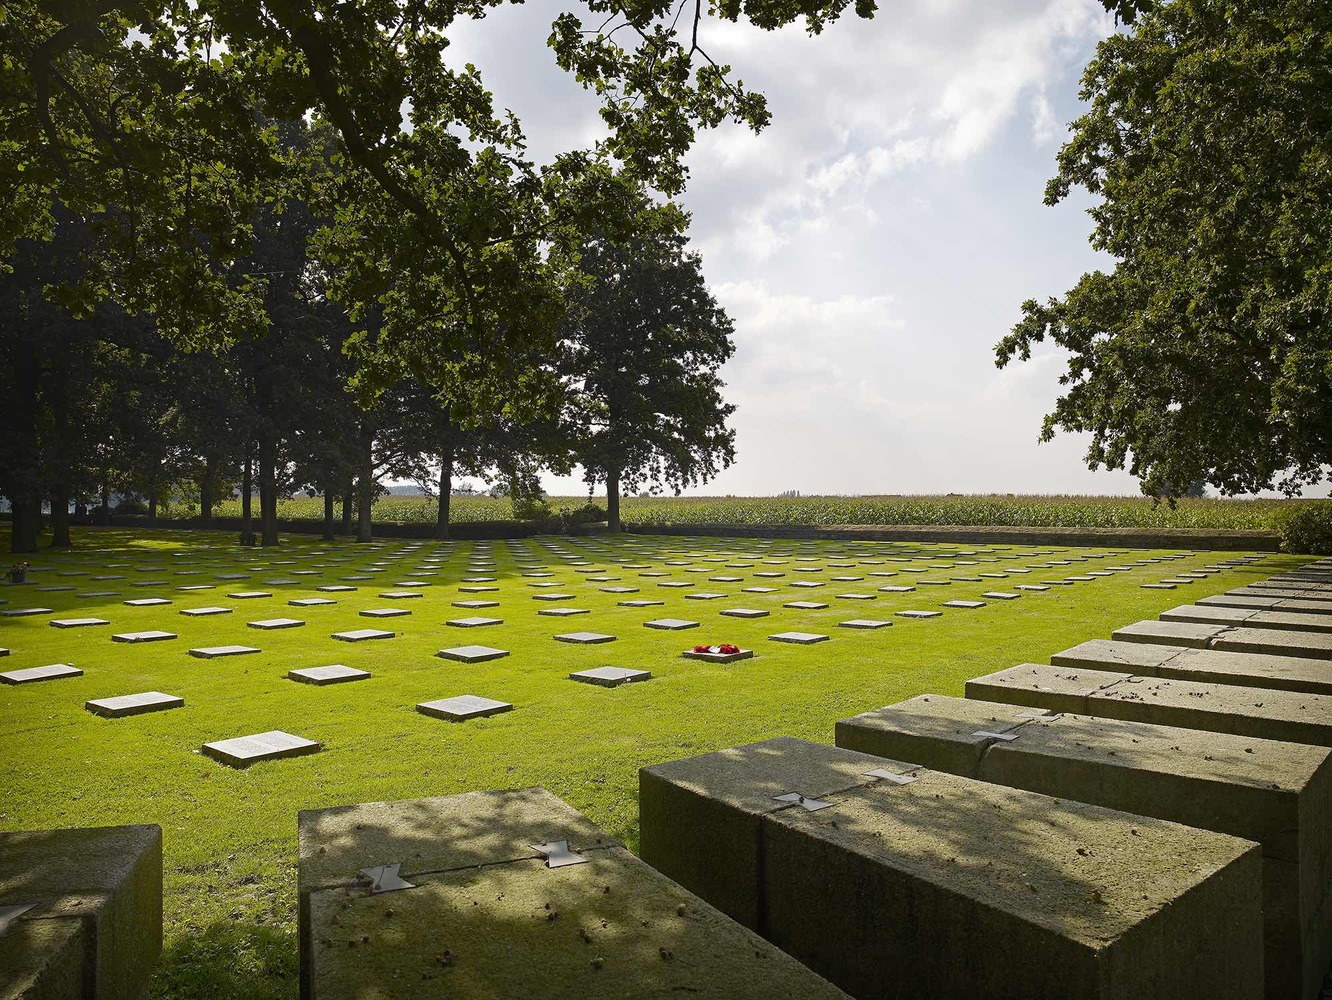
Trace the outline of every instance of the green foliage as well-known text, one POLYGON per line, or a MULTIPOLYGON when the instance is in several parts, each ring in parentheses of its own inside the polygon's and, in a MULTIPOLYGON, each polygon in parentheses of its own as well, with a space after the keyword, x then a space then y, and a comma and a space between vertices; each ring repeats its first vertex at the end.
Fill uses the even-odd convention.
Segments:
POLYGON ((1332 555, 1332 502, 1322 501, 1305 506, 1285 521, 1282 532, 1282 551, 1294 553, 1320 555, 1332 555))
POLYGON ((1277 487, 1291 495, 1322 478, 1332 454, 1332 224, 1332 7, 1323 0, 1180 0, 1147 7, 1132 32, 1105 38, 1083 77, 1082 99, 1092 102, 1058 156, 1058 174, 1047 186, 1046 202, 1057 203, 1078 185, 1096 197, 1092 246, 1116 258, 1114 271, 1088 273, 1063 297, 1023 303, 1023 318, 996 349, 1000 367, 1047 339, 1069 352, 1064 393, 1043 425, 1046 441, 1058 430, 1090 433, 1089 467, 1129 468, 1149 495, 1168 495, 1179 485, 1203 481, 1230 495, 1277 487))

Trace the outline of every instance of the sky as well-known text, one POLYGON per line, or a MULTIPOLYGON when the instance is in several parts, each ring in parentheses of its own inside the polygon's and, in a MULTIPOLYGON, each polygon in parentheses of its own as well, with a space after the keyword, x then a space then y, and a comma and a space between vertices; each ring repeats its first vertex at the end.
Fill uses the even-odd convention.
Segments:
MULTIPOLYGON (((1062 294, 1086 271, 1113 264, 1089 248, 1088 198, 1077 194, 1055 208, 1044 206, 1043 192, 1068 123, 1079 114, 1078 80, 1098 41, 1116 28, 1097 0, 882 0, 872 22, 850 16, 813 38, 799 26, 772 32, 706 19, 700 36, 712 55, 767 97, 773 121, 760 135, 734 123, 702 134, 687 160, 692 180, 679 201, 694 216, 690 235, 713 293, 735 322, 736 355, 723 369, 726 399, 735 404, 736 463, 713 480, 686 493, 743 495, 980 492, 1138 494, 1130 475, 1086 469, 1084 438, 1066 435, 1039 445, 1040 422, 1057 397, 1064 358, 1053 349, 999 371, 992 348, 1019 318, 1022 300, 1062 294)), ((498 107, 512 109, 523 121, 534 160, 593 142, 602 133, 595 97, 557 67, 545 41, 559 5, 537 0, 455 28, 447 58, 476 64, 498 107)), ((578 476, 545 478, 549 493, 587 492, 578 476)))

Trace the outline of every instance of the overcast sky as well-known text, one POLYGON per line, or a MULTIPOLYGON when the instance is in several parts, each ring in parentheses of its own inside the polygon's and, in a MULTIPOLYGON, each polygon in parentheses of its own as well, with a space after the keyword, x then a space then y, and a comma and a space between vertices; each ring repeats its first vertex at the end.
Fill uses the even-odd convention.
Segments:
MULTIPOLYGON (((735 124, 702 135, 689 160, 693 179, 681 201, 693 214, 692 237, 714 293, 736 322, 736 355, 723 371, 728 399, 736 404, 737 462, 711 483, 689 492, 713 494, 1003 492, 1138 493, 1136 481, 1124 473, 1089 472, 1081 459, 1086 443, 1069 435, 1038 445, 1040 421, 1055 399, 1063 360, 1051 351, 1002 372, 994 367, 992 347, 1018 319, 1023 299, 1061 293, 1100 262, 1088 245, 1087 199, 1076 196, 1055 209, 1041 202, 1066 125, 1079 113, 1078 80, 1098 41, 1115 27, 1096 0, 882 0, 873 22, 849 17, 813 39, 797 27, 773 33, 712 21, 701 34, 710 52, 768 98, 773 123, 759 136, 735 124)), ((513 109, 524 123, 535 159, 590 142, 601 133, 595 98, 557 68, 545 43, 556 5, 539 2, 505 8, 455 33, 450 59, 474 61, 499 106, 513 109)), ((551 492, 581 492, 579 479, 546 481, 551 492)))

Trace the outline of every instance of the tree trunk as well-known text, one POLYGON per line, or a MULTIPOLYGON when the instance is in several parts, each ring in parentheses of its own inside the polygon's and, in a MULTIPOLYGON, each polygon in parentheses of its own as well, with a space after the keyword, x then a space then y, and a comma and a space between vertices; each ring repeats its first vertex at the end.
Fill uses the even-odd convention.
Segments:
POLYGON ((38 536, 41 503, 39 499, 10 497, 12 515, 11 530, 11 553, 26 553, 38 551, 38 536))
POLYGON ((103 469, 100 498, 100 508, 94 523, 100 526, 110 526, 110 510, 109 506, 110 492, 109 476, 103 469))
POLYGON ((356 542, 368 542, 372 540, 371 508, 373 500, 374 479, 373 472, 373 431, 367 423, 362 433, 361 452, 361 470, 359 480, 358 519, 356 542))
POLYGON ((277 521, 276 450, 276 442, 270 438, 263 438, 259 445, 259 477, 261 529, 261 543, 264 547, 275 546, 279 544, 277 521))
POLYGON ((333 541, 335 537, 334 531, 335 525, 335 499, 330 489, 325 488, 323 497, 324 505, 324 522, 323 541, 333 541))
POLYGON ((342 499, 341 524, 341 534, 345 536, 352 534, 353 514, 353 501, 355 490, 353 481, 349 479, 345 485, 342 499))
POLYGON ((253 546, 255 542, 252 519, 252 497, 253 483, 252 460, 247 448, 244 464, 242 482, 242 529, 240 535, 240 544, 244 546, 253 546))
POLYGON ((148 499, 148 526, 152 527, 157 525, 158 492, 156 488, 152 488, 149 492, 148 499))
POLYGON ((438 509, 435 535, 436 539, 445 540, 449 539, 449 529, 453 466, 454 460, 454 449, 452 443, 442 451, 438 488, 438 509))
POLYGON ((50 544, 51 548, 71 548, 72 544, 69 527, 69 500, 67 492, 62 488, 52 494, 51 499, 51 519, 53 534, 50 544))
POLYGON ((203 527, 212 527, 217 462, 214 458, 210 457, 205 460, 204 472, 200 482, 200 522, 203 527))
POLYGON ((622 530, 620 518, 620 470, 607 471, 607 511, 608 529, 612 532, 618 532, 622 530))

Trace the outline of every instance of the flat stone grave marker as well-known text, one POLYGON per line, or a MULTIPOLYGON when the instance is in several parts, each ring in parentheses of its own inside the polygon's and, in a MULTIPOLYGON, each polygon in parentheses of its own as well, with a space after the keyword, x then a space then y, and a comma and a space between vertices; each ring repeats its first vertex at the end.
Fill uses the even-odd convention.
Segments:
POLYGON ((12 685, 17 685, 78 676, 83 675, 83 670, 67 664, 53 664, 42 666, 22 669, 0 673, 0 682, 12 685))
POLYGON ((325 598, 311 598, 292 599, 288 601, 288 606, 301 607, 312 607, 336 605, 336 601, 325 598))
POLYGON ((1112 632, 1112 638, 1118 640, 1219 649, 1239 652, 1297 656, 1327 660, 1332 659, 1332 636, 1313 633, 1233 625, 1179 622, 1141 621, 1112 632))
POLYGON ((823 602, 805 601, 793 601, 782 604, 784 608, 800 610, 817 610, 827 608, 828 604, 823 602))
POLYGON ((201 584, 193 584, 177 587, 176 590, 180 592, 193 592, 216 589, 215 585, 201 584))
POLYGON ((356 681, 370 678, 371 674, 367 671, 338 664, 295 669, 290 670, 287 676, 292 680, 319 686, 356 681))
POLYGON ((497 578, 492 576, 466 576, 462 578, 462 582, 467 583, 487 583, 496 582, 497 578))
POLYGON ((908 593, 913 592, 917 589, 913 586, 905 585, 890 585, 878 588, 879 593, 908 593))
POLYGON ((1008 601, 1019 599, 1023 595, 1015 593, 999 591, 989 591, 980 595, 988 599, 1008 601))
POLYGON ((422 593, 414 591, 400 590, 391 590, 380 593, 378 596, 383 599, 394 600, 400 600, 419 599, 423 597, 422 593))
POLYGON ((796 580, 790 582, 788 585, 793 588, 808 589, 822 587, 826 584, 821 581, 796 580))
POLYGON ((47 585, 45 586, 39 586, 35 588, 37 592, 45 593, 62 592, 69 592, 78 589, 73 585, 47 585))
POLYGON ((608 666, 574 672, 569 675, 569 679, 580 682, 603 687, 617 687, 624 684, 645 681, 652 678, 650 671, 608 666))
POLYGON ((617 602, 617 606, 636 608, 641 608, 657 606, 664 606, 665 602, 662 600, 640 599, 621 601, 617 602))
POLYGON ((110 622, 104 619, 93 617, 84 617, 82 618, 54 619, 50 620, 48 624, 52 627, 63 629, 97 626, 110 624, 110 622))
POLYGON ((1332 695, 1332 672, 1327 661, 1302 657, 1231 652, 1219 650, 1094 639, 1051 656, 1052 665, 1124 672, 1140 675, 1332 695))
POLYGON ((1320 746, 1332 747, 1332 696, 1300 692, 1131 675, 1127 673, 1031 664, 1019 665, 965 682, 967 698, 1087 715, 1320 746))
POLYGON ((6 617, 25 617, 53 613, 53 609, 41 607, 30 607, 32 608, 11 609, 0 612, 6 617))
POLYGON ((767 636, 770 641, 793 644, 809 645, 830 640, 828 635, 796 631, 789 631, 774 634, 767 636))
POLYGON ((107 582, 117 580, 122 580, 126 577, 122 575, 110 574, 104 574, 102 575, 95 575, 88 578, 92 581, 101 582, 107 582))
POLYGON ((723 593, 711 592, 694 592, 689 594, 685 595, 686 599, 693 600, 714 600, 726 597, 727 595, 723 593))
POLYGON ((966 609, 977 609, 986 606, 985 602, 961 600, 952 600, 944 602, 942 606, 951 608, 966 609))
POLYGON ((748 593, 754 593, 765 594, 777 592, 777 588, 759 586, 743 588, 741 592, 748 593))
POLYGON ((86 702, 85 709, 94 714, 108 718, 117 718, 173 709, 183 707, 185 703, 183 697, 173 696, 158 691, 150 691, 135 694, 90 700, 86 702))
POLYGON ((288 618, 275 618, 270 619, 247 622, 247 627, 263 630, 276 630, 300 627, 305 625, 305 621, 288 618))
POLYGON ((339 593, 354 592, 358 589, 353 586, 340 584, 328 584, 315 587, 316 591, 326 593, 339 593))
POLYGON ((470 663, 481 663, 509 656, 509 651, 480 645, 467 645, 459 647, 439 650, 435 656, 457 662, 470 663))
POLYGON ((178 638, 178 634, 159 630, 148 630, 135 632, 116 634, 112 636, 112 641, 124 643, 141 643, 171 640, 178 638))
POLYGON ((356 642, 395 638, 396 632, 368 628, 344 631, 332 634, 331 638, 341 641, 356 642))
POLYGON ((755 657, 755 652, 751 649, 738 648, 733 652, 724 652, 714 646, 704 650, 690 649, 682 652, 682 658, 697 660, 721 664, 727 664, 755 657))
POLYGON ((1332 633, 1332 616, 1314 613, 1310 614, 1270 610, 1191 605, 1183 605, 1161 613, 1159 617, 1162 621, 1244 625, 1251 628, 1266 628, 1317 633, 1332 633))
POLYGON ((1167 585, 1170 589, 1174 589, 1179 586, 1186 585, 1193 583, 1194 581, 1189 579, 1175 578, 1172 578, 1161 581, 1162 584, 1167 585))
POLYGON ((1015 589, 1031 592, 1042 592, 1050 590, 1049 586, 1042 584, 1020 584, 1015 585, 1015 589))
POLYGON ((451 606, 464 609, 476 610, 493 607, 498 607, 500 602, 492 600, 470 600, 466 601, 453 601, 451 606))
POLYGON ((699 627, 700 622, 673 618, 662 618, 660 619, 655 619, 644 622, 645 627, 654 629, 675 631, 699 627))
POLYGON ((639 588, 633 587, 618 586, 614 587, 607 587, 599 588, 600 592, 611 594, 618 594, 635 593, 639 592, 639 588))
POLYGON ((0 657, 2 657, 10 655, 10 651, 8 648, 0 647, 0 657))
POLYGON ((419 713, 453 722, 461 722, 469 719, 486 717, 510 711, 515 707, 510 703, 472 695, 464 695, 420 703, 415 707, 419 713))
POLYGON ((746 608, 733 608, 731 609, 724 609, 719 612, 722 616, 732 617, 746 619, 755 619, 769 616, 770 612, 766 610, 746 608))
POLYGON ((677 589, 693 587, 694 585, 693 581, 662 581, 657 584, 659 587, 677 589))
POLYGON ((530 595, 533 600, 546 601, 565 601, 575 599, 576 595, 569 593, 556 593, 544 592, 537 594, 530 595))
POLYGON ((837 599, 865 601, 877 599, 875 594, 849 592, 835 595, 837 599))
POLYGON ((923 619, 940 617, 943 612, 936 611, 914 610, 904 610, 894 612, 895 616, 916 619, 923 619))
POLYGON ((291 586, 298 585, 301 581, 295 579, 285 578, 281 578, 262 581, 265 585, 272 586, 291 586))
POLYGON ((921 578, 917 581, 919 585, 932 586, 951 586, 952 581, 948 580, 930 579, 921 578))
POLYGON ((538 615, 542 616, 567 617, 590 613, 589 609, 582 609, 561 607, 559 608, 543 608, 538 610, 538 615))
POLYGON ((262 733, 203 744, 202 750, 207 755, 223 763, 238 767, 244 767, 254 763, 300 756, 316 753, 322 749, 321 743, 280 731, 270 731, 262 733))
POLYGON ((196 648, 188 650, 189 656, 205 659, 211 659, 231 656, 252 654, 262 652, 258 648, 241 645, 223 645, 221 646, 196 648))
POLYGON ((863 630, 875 630, 881 628, 892 626, 892 621, 865 619, 853 619, 837 623, 842 627, 863 630))
POLYGON ((781 571, 757 571, 752 574, 755 578, 763 578, 767 579, 778 578, 785 576, 785 573, 781 571))
POLYGON ((488 585, 466 585, 458 588, 460 593, 481 593, 498 591, 499 587, 488 585))
POLYGON ((550 581, 543 581, 539 582, 533 582, 525 584, 530 588, 544 589, 561 586, 561 583, 550 581))
POLYGON ((571 633, 559 634, 552 637, 557 641, 574 644, 586 645, 591 644, 602 644, 615 641, 616 637, 612 635, 588 631, 581 631, 571 633))
POLYGON ((359 611, 359 616, 373 618, 391 618, 411 615, 411 610, 392 608, 377 608, 375 609, 367 609, 359 611))
POLYGON ((237 592, 228 593, 227 596, 234 599, 254 599, 269 598, 273 596, 272 592, 252 591, 241 591, 237 592))
POLYGON ((717 576, 711 576, 708 578, 710 582, 719 582, 728 583, 741 582, 744 577, 728 575, 719 575, 717 576))
POLYGON ((498 618, 478 617, 465 617, 446 621, 447 626, 466 628, 482 627, 503 624, 503 620, 498 618))

